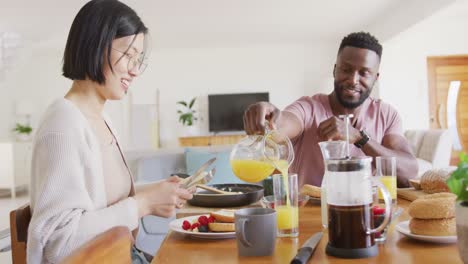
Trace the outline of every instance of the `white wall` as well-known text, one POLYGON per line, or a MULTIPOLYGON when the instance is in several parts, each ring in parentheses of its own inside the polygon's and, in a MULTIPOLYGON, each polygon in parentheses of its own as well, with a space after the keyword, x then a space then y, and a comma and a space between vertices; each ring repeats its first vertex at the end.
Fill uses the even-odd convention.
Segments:
POLYGON ((56 98, 64 95, 71 83, 68 79, 61 77, 61 59, 63 55, 64 44, 60 41, 53 41, 46 43, 24 43, 22 48, 16 51, 18 55, 17 59, 11 67, 0 80, 0 89, 2 96, 0 96, 0 141, 5 141, 12 137, 11 129, 14 127, 15 119, 15 103, 20 100, 29 102, 34 112, 32 115, 33 126, 37 126, 40 115, 47 105, 51 103, 56 98))
MULTIPOLYGON (((149 66, 145 73, 133 83, 131 90, 134 103, 154 103, 156 90, 160 90, 160 136, 163 147, 176 145, 180 128, 177 119, 175 102, 189 99, 196 96, 200 98, 197 106, 200 111, 202 120, 199 125, 201 134, 208 134, 207 105, 207 95, 218 93, 269 92, 271 101, 281 109, 305 93, 306 81, 311 84, 311 77, 306 75, 305 46, 301 44, 246 44, 233 47, 177 48, 158 48, 155 42, 149 66)), ((38 118, 52 100, 64 95, 70 86, 70 81, 61 76, 61 62, 65 41, 63 37, 34 48, 35 44, 26 44, 23 50, 30 50, 24 53, 0 85, 2 91, 11 95, 2 97, 0 107, 0 140, 7 140, 11 135, 11 128, 14 122, 13 109, 16 100, 26 98, 31 101, 35 110, 33 125, 37 125, 38 118)))
POLYGON ((468 54, 468 35, 464 33, 468 25, 468 1, 460 0, 418 23, 385 42, 381 67, 380 95, 385 101, 389 102, 398 109, 403 119, 405 129, 427 129, 429 125, 429 108, 427 66, 427 56, 436 56, 468 54))
POLYGON ((282 108, 303 94, 305 86, 304 46, 291 44, 271 45, 256 44, 231 47, 181 48, 174 49, 166 48, 153 50, 151 57, 151 65, 131 89, 133 98, 135 103, 149 103, 147 98, 154 99, 155 89, 160 89, 160 112, 161 142, 163 146, 171 146, 176 144, 180 126, 177 122, 176 107, 175 102, 182 100, 187 101, 194 97, 198 97, 197 107, 201 115, 201 121, 198 125, 202 134, 208 134, 208 123, 207 94, 258 92, 270 92, 270 102, 282 108))

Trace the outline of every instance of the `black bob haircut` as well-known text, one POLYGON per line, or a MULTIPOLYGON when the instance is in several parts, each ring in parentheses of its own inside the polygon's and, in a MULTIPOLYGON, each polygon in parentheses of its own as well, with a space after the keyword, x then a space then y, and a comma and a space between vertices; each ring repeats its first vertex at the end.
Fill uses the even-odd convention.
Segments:
MULTIPOLYGON (((63 62, 63 76, 73 80, 84 80, 87 78, 100 84, 104 84, 106 80, 103 73, 103 66, 106 60, 111 70, 113 70, 110 60, 112 41, 119 38, 138 34, 140 33, 147 34, 148 30, 134 10, 128 6, 116 0, 92 0, 82 7, 76 16, 71 27, 68 37, 64 53, 63 62)), ((146 47, 142 54, 146 54, 146 47)))
POLYGON ((357 33, 352 33, 343 38, 339 48, 338 53, 345 47, 348 46, 367 49, 376 52, 379 58, 380 59, 381 59, 382 53, 382 49, 383 49, 381 45, 377 39, 369 33, 365 32, 355 32, 357 33))

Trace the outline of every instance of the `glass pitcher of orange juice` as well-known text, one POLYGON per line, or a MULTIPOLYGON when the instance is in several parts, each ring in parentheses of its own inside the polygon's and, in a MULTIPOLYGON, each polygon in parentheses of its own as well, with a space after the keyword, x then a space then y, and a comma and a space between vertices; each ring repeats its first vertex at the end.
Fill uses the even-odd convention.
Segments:
POLYGON ((248 182, 258 182, 263 180, 273 173, 276 168, 281 174, 287 173, 289 167, 294 159, 294 152, 292 144, 288 137, 276 130, 272 130, 263 135, 249 135, 240 140, 234 147, 230 155, 230 164, 235 175, 242 180, 248 182))

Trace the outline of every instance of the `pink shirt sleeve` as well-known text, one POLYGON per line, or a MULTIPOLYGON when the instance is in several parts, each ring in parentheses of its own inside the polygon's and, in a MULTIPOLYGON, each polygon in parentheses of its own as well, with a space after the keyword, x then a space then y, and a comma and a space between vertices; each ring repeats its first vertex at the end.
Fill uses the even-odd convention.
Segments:
POLYGON ((312 110, 312 105, 310 101, 310 97, 304 96, 294 102, 285 108, 284 111, 287 112, 291 113, 297 117, 300 120, 301 124, 301 133, 303 132, 305 127, 306 127, 306 124, 310 123, 311 116, 312 110))
POLYGON ((392 134, 396 134, 403 135, 402 122, 401 118, 397 111, 392 106, 388 105, 385 106, 387 106, 385 110, 386 117, 385 119, 387 123, 386 128, 384 135, 392 134))

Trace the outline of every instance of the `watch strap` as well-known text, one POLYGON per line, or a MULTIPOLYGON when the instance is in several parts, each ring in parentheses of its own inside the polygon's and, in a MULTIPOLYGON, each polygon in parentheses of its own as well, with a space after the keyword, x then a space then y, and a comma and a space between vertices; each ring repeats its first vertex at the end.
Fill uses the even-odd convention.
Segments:
POLYGON ((361 138, 361 139, 355 142, 354 145, 359 148, 362 148, 369 140, 370 139, 366 132, 364 130, 360 130, 361 138))

